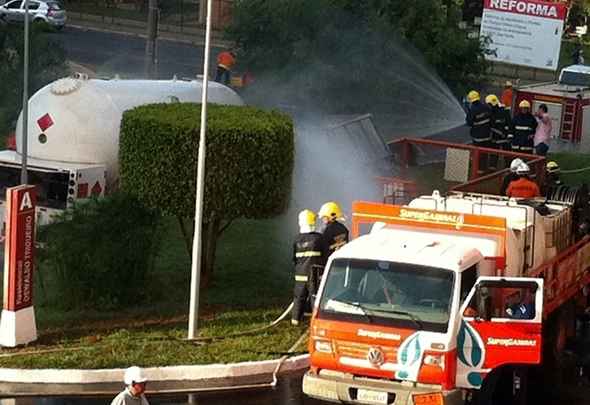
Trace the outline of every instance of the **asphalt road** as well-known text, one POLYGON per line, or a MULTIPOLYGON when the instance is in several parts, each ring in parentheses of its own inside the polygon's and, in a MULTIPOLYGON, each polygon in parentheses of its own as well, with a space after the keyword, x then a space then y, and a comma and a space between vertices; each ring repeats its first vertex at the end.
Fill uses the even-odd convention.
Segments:
MULTIPOLYGON (((197 405, 312 405, 327 405, 326 403, 306 398, 301 391, 301 375, 293 375, 280 378, 278 386, 274 389, 264 389, 226 393, 200 394, 172 396, 161 396, 147 395, 151 405, 182 405, 186 404, 197 405)), ((12 400, 5 404, 17 405, 101 405, 109 404, 112 398, 25 398, 12 400)), ((0 399, 0 405, 4 404, 0 399)))
MULTIPOLYGON (((135 36, 79 29, 66 27, 63 31, 50 34, 54 39, 62 43, 67 53, 67 59, 86 66, 97 72, 98 76, 105 76, 109 77, 118 74, 125 78, 143 77, 144 67, 145 39, 135 36)), ((172 78, 175 74, 179 77, 195 77, 196 73, 201 74, 203 69, 204 47, 199 47, 189 44, 164 40, 158 40, 158 76, 162 79, 172 78)), ((214 68, 217 53, 221 52, 219 48, 211 48, 211 65, 210 70, 214 68)))

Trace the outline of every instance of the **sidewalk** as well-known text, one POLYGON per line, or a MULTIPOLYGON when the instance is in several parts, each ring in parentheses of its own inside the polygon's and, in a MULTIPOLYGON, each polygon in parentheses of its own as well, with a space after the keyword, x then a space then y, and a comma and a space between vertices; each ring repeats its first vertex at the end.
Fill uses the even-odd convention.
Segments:
MULTIPOLYGON (((145 38, 147 29, 146 22, 142 22, 135 20, 116 18, 73 12, 68 12, 68 19, 67 26, 79 29, 114 33, 145 38)), ((160 24, 158 38, 160 40, 164 40, 187 43, 195 45, 204 45, 205 39, 205 27, 181 27, 176 25, 160 24)), ((231 42, 223 39, 223 31, 211 30, 211 47, 228 48, 232 46, 231 42)))

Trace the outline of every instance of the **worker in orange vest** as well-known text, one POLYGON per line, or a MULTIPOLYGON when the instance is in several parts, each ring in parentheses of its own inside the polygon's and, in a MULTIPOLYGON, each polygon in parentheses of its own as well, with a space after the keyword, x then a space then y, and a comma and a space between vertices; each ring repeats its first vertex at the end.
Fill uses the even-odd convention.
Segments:
POLYGON ((513 98, 513 86, 511 81, 508 81, 505 83, 505 87, 501 95, 501 102, 506 110, 510 111, 511 109, 513 98))
POLYGON ((512 181, 509 185, 506 193, 508 197, 521 198, 534 198, 540 196, 540 190, 537 184, 533 181, 529 179, 529 175, 530 171, 529 166, 525 163, 521 163, 518 167, 516 171, 518 179, 512 181))
POLYGON ((215 81, 222 83, 226 85, 230 84, 231 78, 231 70, 236 62, 236 56, 234 50, 230 50, 226 51, 223 51, 217 55, 217 70, 216 74, 215 81))

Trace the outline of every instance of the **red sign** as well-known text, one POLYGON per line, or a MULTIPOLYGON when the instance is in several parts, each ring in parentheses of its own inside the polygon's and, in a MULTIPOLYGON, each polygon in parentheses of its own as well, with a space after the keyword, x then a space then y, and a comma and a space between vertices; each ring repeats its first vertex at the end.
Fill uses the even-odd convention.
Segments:
POLYGON ((551 18, 561 20, 565 19, 567 8, 565 3, 557 3, 542 1, 520 0, 484 0, 484 8, 492 10, 540 17, 545 18, 551 18))
POLYGON ((13 312, 33 305, 33 281, 35 237, 35 217, 36 197, 35 186, 23 185, 7 189, 7 206, 6 221, 7 225, 5 247, 5 272, 4 295, 4 309, 13 312))
POLYGON ((91 190, 91 195, 94 196, 100 196, 101 192, 102 192, 102 188, 99 182, 97 181, 94 185, 91 190))
POLYGON ((47 113, 37 120, 37 123, 42 132, 51 127, 54 123, 50 115, 47 113))

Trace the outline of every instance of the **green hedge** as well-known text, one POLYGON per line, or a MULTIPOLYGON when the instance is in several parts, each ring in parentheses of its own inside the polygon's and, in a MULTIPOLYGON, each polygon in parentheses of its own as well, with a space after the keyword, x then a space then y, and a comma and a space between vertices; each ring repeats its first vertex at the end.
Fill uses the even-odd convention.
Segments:
MULTIPOLYGON (((205 207, 205 222, 213 211, 227 222, 239 217, 252 218, 265 218, 280 214, 288 204, 294 156, 294 133, 292 120, 282 113, 243 106, 208 105, 205 207)), ((190 218, 194 217, 194 203, 200 116, 200 104, 174 103, 141 106, 124 113, 121 125, 120 148, 120 177, 122 189, 136 195, 150 206, 179 217, 190 218)))

